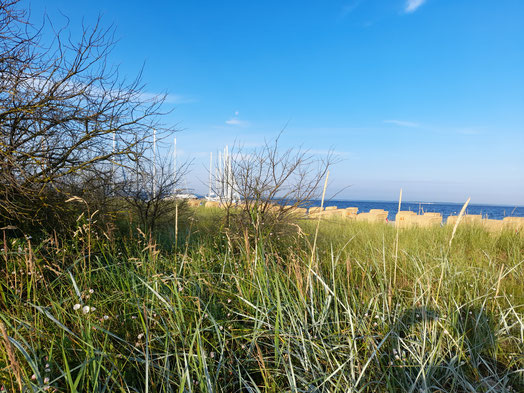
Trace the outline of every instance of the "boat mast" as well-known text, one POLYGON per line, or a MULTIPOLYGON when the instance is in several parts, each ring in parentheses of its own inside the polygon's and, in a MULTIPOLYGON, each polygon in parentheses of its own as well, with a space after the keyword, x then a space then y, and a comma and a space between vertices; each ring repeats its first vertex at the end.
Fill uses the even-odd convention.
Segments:
POLYGON ((174 137, 174 141, 173 160, 174 161, 173 168, 174 184, 173 195, 176 195, 177 191, 177 182, 178 184, 177 177, 177 144, 176 137, 174 137))
POLYGON ((153 173, 152 192, 152 197, 154 198, 156 191, 156 129, 154 129, 153 132, 153 173))
POLYGON ((209 188, 208 197, 211 198, 212 188, 212 159, 213 155, 211 151, 210 155, 210 159, 209 174, 209 188))

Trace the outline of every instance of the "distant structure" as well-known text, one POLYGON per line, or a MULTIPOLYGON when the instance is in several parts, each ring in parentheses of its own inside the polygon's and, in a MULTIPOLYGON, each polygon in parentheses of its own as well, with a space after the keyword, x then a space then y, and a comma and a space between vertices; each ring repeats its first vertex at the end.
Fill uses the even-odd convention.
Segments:
POLYGON ((237 191, 237 183, 232 168, 232 158, 229 152, 228 146, 226 145, 223 151, 218 153, 218 158, 216 164, 213 166, 213 153, 210 154, 209 183, 209 190, 205 198, 209 202, 225 203, 230 204, 240 201, 240 196, 237 191), (214 178, 215 187, 213 190, 213 176, 214 178))
POLYGON ((173 182, 174 186, 172 198, 177 199, 195 199, 199 198, 195 195, 187 192, 188 191, 187 187, 183 189, 177 188, 178 183, 182 179, 177 179, 177 144, 176 137, 174 137, 173 160, 173 182))

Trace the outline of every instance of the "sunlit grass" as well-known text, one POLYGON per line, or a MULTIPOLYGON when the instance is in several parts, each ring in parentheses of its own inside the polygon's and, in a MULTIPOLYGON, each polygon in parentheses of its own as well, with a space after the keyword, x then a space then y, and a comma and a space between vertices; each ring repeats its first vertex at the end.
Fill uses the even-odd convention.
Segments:
POLYGON ((10 341, 2 341, 0 379, 5 388, 16 392, 21 385, 25 391, 138 392, 286 391, 301 392, 369 392, 382 391, 507 392, 523 390, 524 344, 524 237, 508 232, 495 236, 474 227, 459 228, 450 249, 451 228, 400 231, 395 283, 393 277, 396 232, 392 226, 332 221, 321 223, 317 248, 311 251, 315 223, 302 222, 303 235, 282 245, 268 238, 247 246, 234 243, 220 229, 219 218, 201 208, 193 221, 181 226, 178 250, 163 252, 148 238, 141 235, 119 242, 93 235, 91 253, 86 252, 87 235, 80 230, 72 241, 45 240, 34 246, 26 239, 10 240, 0 255, 4 265, 1 279, 1 318, 10 341))

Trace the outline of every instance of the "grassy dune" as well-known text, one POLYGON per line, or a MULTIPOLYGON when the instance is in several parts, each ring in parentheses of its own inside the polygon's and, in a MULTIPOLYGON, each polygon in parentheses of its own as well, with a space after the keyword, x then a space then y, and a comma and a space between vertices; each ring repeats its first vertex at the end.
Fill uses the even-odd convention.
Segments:
POLYGON ((474 227, 459 228, 450 247, 451 228, 400 231, 399 236, 391 226, 337 221, 322 222, 314 249, 315 222, 302 222, 300 236, 236 242, 221 229, 211 212, 200 209, 190 223, 180 229, 177 248, 166 251, 141 234, 123 240, 89 232, 86 225, 78 227, 72 241, 62 241, 53 237, 34 244, 28 239, 9 240, 1 253, 4 268, 0 276, 2 332, 0 362, 0 382, 8 391, 155 392, 524 392, 524 237, 509 232, 494 236, 474 227))

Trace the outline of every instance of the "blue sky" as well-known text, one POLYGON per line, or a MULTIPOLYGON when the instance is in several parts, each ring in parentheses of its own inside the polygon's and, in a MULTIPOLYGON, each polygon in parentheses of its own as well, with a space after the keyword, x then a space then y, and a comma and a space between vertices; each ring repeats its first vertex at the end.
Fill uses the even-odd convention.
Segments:
POLYGON ((524 205, 524 2, 520 0, 364 0, 342 1, 99 1, 34 0, 29 3, 36 21, 45 10, 56 25, 66 22, 61 13, 70 17, 73 36, 83 19, 86 24, 94 23, 100 13, 104 24, 114 24, 118 41, 110 60, 119 65, 122 74, 133 78, 144 65, 143 78, 148 93, 169 93, 167 106, 175 110, 164 120, 182 130, 177 135, 179 157, 195 159, 187 183, 198 192, 205 192, 209 154, 235 142, 254 147, 274 137, 285 127, 282 139, 283 147, 300 145, 320 155, 333 148, 342 161, 332 168, 329 191, 333 193, 349 185, 338 197, 346 199, 395 200, 402 186, 405 200, 462 202, 470 195, 473 203, 524 205))

